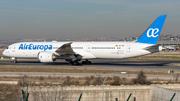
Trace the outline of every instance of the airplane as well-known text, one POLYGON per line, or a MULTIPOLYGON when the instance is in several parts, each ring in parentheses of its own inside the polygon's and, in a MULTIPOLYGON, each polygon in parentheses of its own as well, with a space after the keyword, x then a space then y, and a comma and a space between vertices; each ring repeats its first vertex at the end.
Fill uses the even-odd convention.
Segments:
POLYGON ((91 59, 124 59, 128 58, 141 56, 161 51, 163 47, 156 45, 158 39, 160 35, 161 30, 166 19, 167 15, 160 15, 145 31, 136 41, 132 42, 110 41, 112 42, 54 42, 20 42, 9 45, 3 52, 3 55, 9 57, 16 63, 18 58, 33 59, 37 59, 41 62, 44 63, 53 62, 58 59, 64 59, 69 62, 70 65, 80 65, 79 61, 83 60, 81 64, 91 64, 91 59))
POLYGON ((177 45, 171 45, 167 46, 162 46, 162 50, 176 50, 177 49, 177 45))

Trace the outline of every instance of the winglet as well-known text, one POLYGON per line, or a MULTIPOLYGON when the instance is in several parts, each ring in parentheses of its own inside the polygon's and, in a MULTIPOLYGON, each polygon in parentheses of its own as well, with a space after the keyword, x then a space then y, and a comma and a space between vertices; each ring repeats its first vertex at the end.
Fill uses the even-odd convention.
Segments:
POLYGON ((154 44, 154 46, 157 42, 160 35, 161 31, 162 28, 164 23, 167 16, 168 15, 162 15, 160 16, 150 25, 151 26, 146 29, 148 30, 144 30, 146 31, 141 35, 137 41, 134 41, 139 43, 154 44))

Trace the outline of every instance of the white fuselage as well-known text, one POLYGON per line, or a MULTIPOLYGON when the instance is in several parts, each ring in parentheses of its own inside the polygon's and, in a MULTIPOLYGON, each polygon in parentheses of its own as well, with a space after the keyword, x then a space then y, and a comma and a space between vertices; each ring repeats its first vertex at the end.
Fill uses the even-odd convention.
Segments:
POLYGON ((87 61, 82 61, 82 64, 91 64, 91 62, 87 60, 90 59, 121 59, 135 57, 149 54, 160 51, 160 47, 156 45, 158 39, 160 35, 161 30, 165 21, 167 15, 160 15, 142 34, 135 42, 120 42, 116 41, 112 42, 23 42, 15 43, 9 46, 8 47, 8 48, 4 50, 3 55, 10 57, 12 57, 12 61, 13 59, 15 64, 16 63, 16 59, 19 58, 36 58, 41 62, 52 62, 56 60, 57 59, 64 59, 70 63, 70 65, 78 65, 80 60, 84 59, 87 61))
MULTIPOLYGON (((120 42, 116 41, 114 42, 73 42, 71 45, 72 48, 74 52, 82 56, 82 59, 97 59, 95 58, 104 59, 121 59, 126 58, 135 57, 152 53, 152 52, 145 50, 144 48, 151 46, 153 46, 152 44, 148 44, 132 42, 120 42)), ((56 52, 55 51, 64 44, 68 43, 70 42, 18 42, 20 43, 15 43, 9 46, 8 47, 8 48, 4 50, 3 54, 6 56, 16 58, 36 58, 38 57, 38 53, 43 51, 55 53, 56 55, 56 52)))

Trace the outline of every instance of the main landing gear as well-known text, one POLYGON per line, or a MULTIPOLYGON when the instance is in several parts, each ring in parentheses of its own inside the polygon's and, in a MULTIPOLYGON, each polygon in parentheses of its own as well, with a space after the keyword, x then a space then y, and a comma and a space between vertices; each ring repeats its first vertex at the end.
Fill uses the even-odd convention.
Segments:
POLYGON ((91 61, 86 60, 81 62, 83 63, 81 64, 87 65, 91 65, 91 61))
MULTIPOLYGON (((79 61, 78 60, 72 61, 73 60, 69 61, 69 65, 80 65, 79 61)), ((82 65, 91 65, 91 61, 85 60, 86 61, 82 61, 82 65)))
POLYGON ((79 63, 76 59, 75 61, 69 61, 69 65, 79 65, 79 63))

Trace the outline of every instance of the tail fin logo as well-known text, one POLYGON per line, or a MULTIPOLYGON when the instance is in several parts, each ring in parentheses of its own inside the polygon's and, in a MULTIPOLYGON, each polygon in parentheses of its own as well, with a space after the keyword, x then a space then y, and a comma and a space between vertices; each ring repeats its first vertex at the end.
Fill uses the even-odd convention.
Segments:
POLYGON ((158 34, 156 34, 160 31, 159 30, 158 28, 153 28, 155 29, 151 28, 147 31, 147 37, 150 37, 148 38, 153 37, 155 37, 153 38, 158 37, 158 34), (150 33, 151 33, 151 34, 150 35, 150 33))
POLYGON ((145 32, 143 33, 142 34, 137 41, 134 42, 149 44, 154 44, 154 46, 157 42, 159 37, 164 23, 167 16, 168 15, 162 15, 158 17, 147 29, 148 30, 143 31, 145 32))

